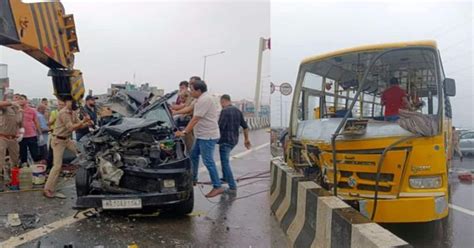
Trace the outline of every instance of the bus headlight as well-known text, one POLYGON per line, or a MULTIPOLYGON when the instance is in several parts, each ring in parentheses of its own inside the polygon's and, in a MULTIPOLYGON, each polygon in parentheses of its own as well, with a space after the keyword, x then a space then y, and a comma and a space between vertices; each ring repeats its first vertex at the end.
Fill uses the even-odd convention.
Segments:
POLYGON ((414 176, 409 178, 409 183, 411 188, 420 189, 431 189, 440 188, 442 184, 442 180, 441 176, 414 176))

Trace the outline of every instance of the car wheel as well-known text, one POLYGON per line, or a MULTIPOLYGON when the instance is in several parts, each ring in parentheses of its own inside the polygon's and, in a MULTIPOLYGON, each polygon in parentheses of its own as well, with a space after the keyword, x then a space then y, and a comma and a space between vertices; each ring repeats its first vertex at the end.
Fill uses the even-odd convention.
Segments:
POLYGON ((191 193, 188 199, 184 201, 173 206, 173 207, 171 210, 172 213, 179 216, 186 215, 192 212, 194 204, 194 193, 192 190, 191 193))
POLYGON ((91 178, 89 173, 88 170, 83 167, 80 167, 77 171, 75 178, 76 190, 77 197, 78 196, 82 196, 87 195, 90 191, 90 182, 91 178))

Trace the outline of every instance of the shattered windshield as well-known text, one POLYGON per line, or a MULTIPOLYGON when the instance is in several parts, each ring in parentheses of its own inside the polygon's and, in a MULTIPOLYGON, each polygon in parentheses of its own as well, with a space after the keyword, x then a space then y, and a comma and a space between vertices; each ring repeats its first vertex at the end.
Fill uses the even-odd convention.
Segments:
POLYGON ((439 111, 438 86, 436 62, 434 50, 420 48, 414 49, 399 50, 385 54, 377 60, 372 68, 368 68, 369 62, 381 51, 350 53, 303 65, 303 76, 301 82, 301 93, 299 97, 300 109, 299 120, 305 120, 336 117, 343 117, 347 111, 351 111, 351 117, 357 117, 383 119, 385 107, 382 100, 383 93, 391 87, 390 80, 395 77, 399 83, 400 89, 404 91, 408 98, 410 110, 429 115, 438 115, 439 111), (360 97, 353 99, 363 75, 366 70, 370 70, 360 97), (352 101, 356 101, 354 109, 348 110, 352 101))
POLYGON ((144 113, 142 117, 148 120, 155 120, 163 122, 162 126, 172 127, 172 123, 169 115, 163 104, 161 104, 154 107, 154 108, 149 110, 145 113, 144 113))

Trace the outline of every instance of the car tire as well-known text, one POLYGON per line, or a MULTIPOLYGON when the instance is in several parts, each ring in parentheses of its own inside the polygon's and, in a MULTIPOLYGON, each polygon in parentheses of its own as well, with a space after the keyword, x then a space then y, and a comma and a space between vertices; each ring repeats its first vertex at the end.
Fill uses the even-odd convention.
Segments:
POLYGON ((90 182, 91 178, 89 173, 88 170, 83 167, 80 167, 77 171, 75 178, 76 189, 76 193, 78 197, 80 196, 84 196, 90 193, 90 182))
POLYGON ((174 214, 174 215, 181 216, 186 215, 192 212, 194 205, 194 193, 192 190, 188 199, 180 203, 174 205, 170 212, 174 214))

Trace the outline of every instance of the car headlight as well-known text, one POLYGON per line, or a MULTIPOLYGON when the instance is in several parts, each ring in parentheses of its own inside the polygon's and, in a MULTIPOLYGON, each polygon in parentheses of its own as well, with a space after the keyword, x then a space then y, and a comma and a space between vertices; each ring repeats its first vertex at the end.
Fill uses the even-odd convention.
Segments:
POLYGON ((442 180, 441 176, 414 176, 409 178, 410 187, 412 188, 419 189, 431 189, 440 188, 442 185, 442 180))

